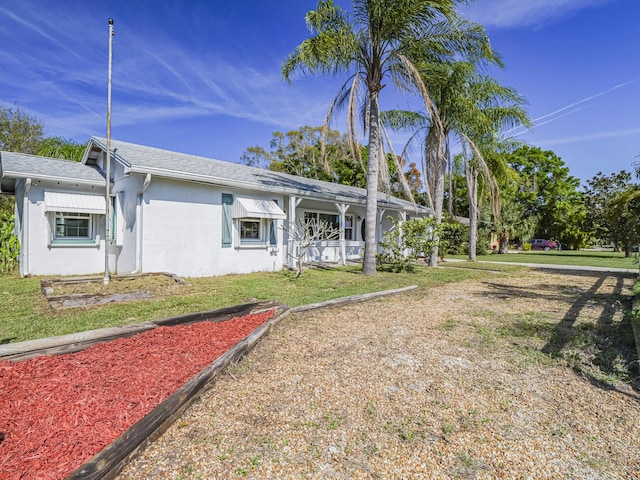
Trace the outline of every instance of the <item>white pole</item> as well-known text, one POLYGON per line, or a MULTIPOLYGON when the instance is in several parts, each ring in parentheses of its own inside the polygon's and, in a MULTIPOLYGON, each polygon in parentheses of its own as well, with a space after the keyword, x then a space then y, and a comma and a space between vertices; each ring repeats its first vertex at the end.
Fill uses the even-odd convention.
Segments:
POLYGON ((105 264, 103 282, 105 286, 109 283, 109 261, 111 233, 110 173, 111 147, 111 98, 112 76, 112 61, 113 39, 114 32, 113 29, 113 19, 109 19, 109 51, 108 74, 108 88, 107 111, 107 118, 106 173, 106 188, 105 197, 106 201, 105 220, 105 264))

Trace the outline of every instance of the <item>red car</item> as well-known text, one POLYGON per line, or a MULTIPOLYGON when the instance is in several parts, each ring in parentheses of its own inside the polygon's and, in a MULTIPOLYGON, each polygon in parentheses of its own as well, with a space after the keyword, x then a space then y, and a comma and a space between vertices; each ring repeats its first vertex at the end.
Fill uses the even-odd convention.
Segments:
POLYGON ((540 250, 549 251, 553 249, 557 249, 557 243, 554 241, 543 239, 534 239, 530 241, 531 246, 531 250, 540 250))

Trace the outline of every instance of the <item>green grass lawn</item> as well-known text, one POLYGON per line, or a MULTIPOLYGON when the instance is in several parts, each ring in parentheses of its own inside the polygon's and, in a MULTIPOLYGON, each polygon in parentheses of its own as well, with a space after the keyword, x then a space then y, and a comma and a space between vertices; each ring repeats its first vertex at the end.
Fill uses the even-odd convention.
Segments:
POLYGON ((470 278, 480 278, 491 274, 481 268, 447 268, 431 269, 419 266, 415 272, 398 274, 381 271, 375 276, 361 276, 359 267, 340 267, 325 269, 316 268, 305 271, 298 280, 292 280, 291 275, 284 272, 187 279, 188 285, 177 287, 166 297, 118 304, 76 308, 56 311, 50 306, 41 291, 39 278, 20 278, 17 274, 0 276, 0 344, 59 335, 112 326, 118 326, 245 303, 251 299, 273 300, 292 306, 307 304, 352 295, 403 287, 415 284, 423 288, 470 278))
MULTIPOLYGON (((477 255, 477 261, 484 261, 518 263, 527 263, 561 265, 606 267, 615 268, 638 269, 638 260, 635 254, 628 258, 625 258, 624 253, 618 252, 587 250, 583 250, 573 251, 568 250, 564 251, 552 251, 546 252, 542 251, 528 252, 520 251, 507 254, 503 254, 477 255)), ((467 259, 469 257, 462 255, 447 256, 447 258, 467 259)))

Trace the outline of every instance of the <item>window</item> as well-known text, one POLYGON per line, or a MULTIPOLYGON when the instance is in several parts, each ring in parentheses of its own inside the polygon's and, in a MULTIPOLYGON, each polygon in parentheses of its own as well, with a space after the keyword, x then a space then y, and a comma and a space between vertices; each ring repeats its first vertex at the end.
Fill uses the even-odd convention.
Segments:
POLYGON ((344 232, 344 236, 345 240, 354 240, 353 217, 352 215, 346 215, 345 217, 344 232))
POLYGON ((335 214, 331 214, 316 212, 304 212, 304 223, 308 226, 310 234, 314 235, 314 230, 319 230, 320 238, 316 238, 316 240, 337 240, 338 238, 340 216, 335 214), (313 228, 319 225, 325 226, 325 228, 313 228))
POLYGON ((248 219, 240 219, 239 223, 240 225, 240 238, 241 242, 260 242, 263 240, 262 229, 262 224, 263 222, 259 219, 254 219, 250 218, 248 219))
POLYGON ((91 225, 92 227, 91 216, 90 214, 56 212, 55 219, 54 240, 90 240, 92 237, 91 225))

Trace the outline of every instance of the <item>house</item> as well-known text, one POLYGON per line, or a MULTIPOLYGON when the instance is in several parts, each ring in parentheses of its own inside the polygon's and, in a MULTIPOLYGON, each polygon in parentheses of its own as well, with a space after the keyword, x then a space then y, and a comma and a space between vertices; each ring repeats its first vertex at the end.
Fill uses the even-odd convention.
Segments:
MULTIPOLYGON (((366 194, 364 189, 329 183, 227 162, 118 141, 111 141, 110 184, 109 209, 111 213, 110 239, 105 239, 107 206, 105 193, 106 142, 104 138, 92 137, 81 163, 0 151, 0 192, 15 194, 16 210, 15 230, 21 243, 20 270, 22 275, 78 275, 104 272, 106 257, 112 275, 162 271, 193 277, 282 270, 283 265, 294 266, 292 254, 299 246, 287 226, 301 219, 327 222, 340 230, 339 238, 318 240, 306 251, 308 260, 344 263, 362 256, 366 194), (105 255, 105 244, 110 252, 105 255)), ((393 225, 389 217, 401 221, 413 216, 427 216, 429 209, 380 193, 378 200, 378 237, 393 225)))

